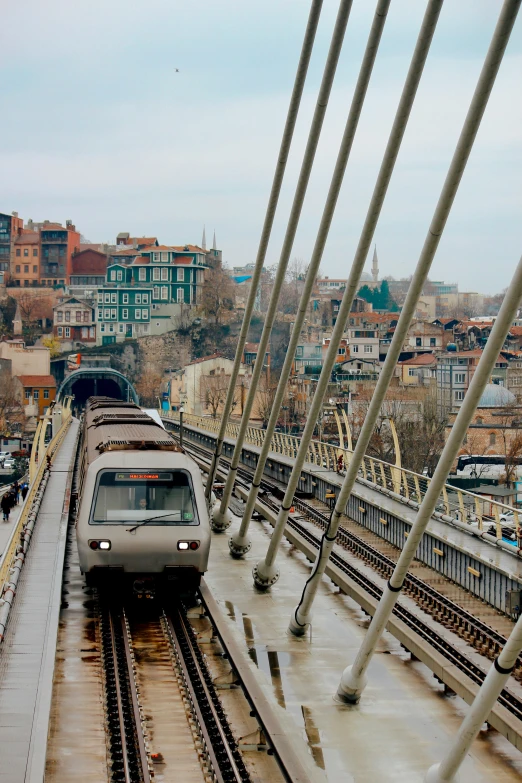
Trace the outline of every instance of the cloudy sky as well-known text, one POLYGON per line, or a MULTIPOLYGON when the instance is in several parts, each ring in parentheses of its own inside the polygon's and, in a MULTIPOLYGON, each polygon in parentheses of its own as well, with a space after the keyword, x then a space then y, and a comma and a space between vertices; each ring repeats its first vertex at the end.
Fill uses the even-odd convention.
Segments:
MULTIPOLYGON (((18 0, 3 7, 0 46, 2 121, 0 125, 0 212, 16 210, 26 219, 72 220, 91 241, 112 241, 119 231, 158 237, 164 243, 200 242, 203 223, 210 237, 214 229, 227 264, 242 264, 254 260, 309 7, 308 0, 18 0)), ((421 248, 500 8, 501 0, 446 0, 376 235, 381 274, 402 277, 411 273, 421 248)), ((522 106, 522 22, 519 17, 430 276, 460 283, 461 290, 498 291, 507 285, 522 250, 522 106)), ((423 0, 393 0, 321 268, 328 276, 347 276, 425 7, 423 0)), ((343 50, 292 256, 309 259, 374 10, 371 0, 354 0, 343 50)), ((266 263, 277 261, 339 1, 326 0, 266 263)))

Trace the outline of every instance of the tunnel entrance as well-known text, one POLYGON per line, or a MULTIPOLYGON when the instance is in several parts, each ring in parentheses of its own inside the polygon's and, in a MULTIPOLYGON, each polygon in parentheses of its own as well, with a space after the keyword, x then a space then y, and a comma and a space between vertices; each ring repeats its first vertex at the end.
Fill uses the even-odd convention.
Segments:
POLYGON ((68 395, 74 395, 73 408, 83 408, 89 396, 106 396, 121 400, 139 402, 138 396, 131 382, 118 371, 108 368, 99 369, 91 368, 75 370, 67 376, 59 387, 57 395, 59 400, 68 395))

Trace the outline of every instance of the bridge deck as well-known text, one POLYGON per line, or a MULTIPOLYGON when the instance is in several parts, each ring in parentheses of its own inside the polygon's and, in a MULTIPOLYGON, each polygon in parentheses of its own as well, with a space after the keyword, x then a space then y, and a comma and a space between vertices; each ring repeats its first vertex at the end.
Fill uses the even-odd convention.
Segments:
MULTIPOLYGON (((430 765, 441 758, 459 725, 466 707, 457 696, 444 696, 443 689, 423 665, 413 661, 390 634, 385 633, 369 671, 369 684, 359 705, 353 707, 335 704, 333 698, 342 670, 352 661, 367 626, 367 619, 358 606, 325 579, 320 589, 315 606, 312 641, 287 635, 287 625, 299 591, 310 567, 305 558, 285 541, 278 562, 282 576, 269 593, 260 593, 252 588, 252 567, 265 552, 272 529, 268 524, 255 522, 250 529, 253 547, 244 560, 231 560, 228 550, 228 535, 213 535, 207 583, 230 620, 230 626, 240 643, 248 649, 254 671, 256 667, 265 684, 265 693, 281 708, 290 736, 294 735, 297 748, 305 740, 310 759, 314 762, 318 779, 346 783, 356 780, 418 783, 430 765)), ((520 779, 522 761, 517 751, 496 732, 483 733, 461 769, 461 783, 511 782, 520 779)), ((239 520, 235 518, 232 529, 237 529, 239 520)))
POLYGON ((2 745, 0 756, 0 781, 18 783, 43 780, 49 712, 61 592, 62 573, 67 519, 68 497, 78 424, 74 419, 62 445, 55 457, 26 562, 22 570, 4 641, 0 648, 0 734, 2 745))

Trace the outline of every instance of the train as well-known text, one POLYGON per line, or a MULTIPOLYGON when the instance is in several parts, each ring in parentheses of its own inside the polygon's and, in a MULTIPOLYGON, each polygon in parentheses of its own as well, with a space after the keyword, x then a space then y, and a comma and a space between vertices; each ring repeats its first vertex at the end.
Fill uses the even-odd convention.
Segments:
POLYGON ((76 482, 77 500, 76 533, 80 568, 89 585, 110 584, 130 591, 139 598, 152 598, 160 591, 196 589, 208 566, 211 533, 208 509, 199 468, 165 429, 136 404, 105 397, 92 397, 87 400, 81 428, 76 482))

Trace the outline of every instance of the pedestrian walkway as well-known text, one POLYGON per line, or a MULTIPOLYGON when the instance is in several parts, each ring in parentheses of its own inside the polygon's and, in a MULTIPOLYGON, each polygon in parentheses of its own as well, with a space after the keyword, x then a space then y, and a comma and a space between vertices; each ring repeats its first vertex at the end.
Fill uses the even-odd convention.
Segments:
POLYGON ((43 780, 57 631, 61 596, 61 584, 68 512, 68 504, 78 423, 74 419, 55 457, 25 564, 22 570, 4 641, 0 648, 0 733, 2 737, 2 747, 0 755, 0 783, 26 783, 43 780))
POLYGON ((20 495, 19 503, 11 510, 9 520, 8 522, 4 522, 0 515, 0 559, 10 539, 12 531, 18 520, 23 506, 23 502, 20 495))

